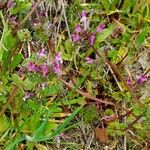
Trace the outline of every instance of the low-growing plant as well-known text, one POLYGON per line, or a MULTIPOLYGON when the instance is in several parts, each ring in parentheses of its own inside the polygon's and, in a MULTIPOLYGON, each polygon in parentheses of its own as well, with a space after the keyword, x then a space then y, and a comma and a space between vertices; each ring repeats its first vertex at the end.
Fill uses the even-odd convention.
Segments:
MULTIPOLYGON (((62 134, 67 134, 67 131, 72 130, 81 124, 80 119, 87 123, 83 125, 91 124, 96 128, 101 128, 97 131, 105 131, 105 135, 98 136, 100 141, 109 144, 108 137, 120 140, 120 138, 124 137, 123 147, 134 147, 134 143, 138 143, 145 146, 149 145, 150 121, 149 97, 143 99, 142 95, 141 88, 148 85, 149 75, 149 68, 144 67, 140 71, 137 67, 134 73, 134 65, 138 64, 138 55, 149 48, 149 2, 145 0, 144 6, 141 1, 133 1, 127 0, 123 1, 115 0, 94 0, 93 2, 67 1, 45 1, 41 0, 35 1, 8 0, 7 2, 0 2, 0 21, 0 37, 0 120, 0 145, 3 145, 2 149, 47 149, 46 145, 49 143, 57 145, 62 143, 57 139, 63 139, 62 134), (78 112, 80 115, 74 120, 78 112), (130 137, 132 141, 125 139, 130 137)), ((79 145, 74 144, 75 148, 79 145)))

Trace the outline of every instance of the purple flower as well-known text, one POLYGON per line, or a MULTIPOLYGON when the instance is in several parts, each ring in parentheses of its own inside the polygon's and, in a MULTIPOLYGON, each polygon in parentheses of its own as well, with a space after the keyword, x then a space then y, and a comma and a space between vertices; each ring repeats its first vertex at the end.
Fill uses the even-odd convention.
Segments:
POLYGON ((141 74, 137 80, 137 84, 141 84, 146 81, 148 80, 148 76, 144 74, 142 74, 142 76, 141 74))
POLYGON ((100 32, 99 33, 103 31, 105 27, 105 24, 100 24, 96 30, 96 32, 100 32))
POLYGON ((49 70, 48 66, 46 65, 42 65, 41 69, 42 67, 42 72, 44 77, 48 74, 49 70))
POLYGON ((62 64, 63 62, 62 57, 60 52, 56 54, 55 58, 55 62, 62 64))
POLYGON ((18 72, 18 76, 21 78, 23 75, 23 71, 24 73, 25 69, 24 67, 21 67, 18 72))
POLYGON ((14 7, 15 3, 11 0, 9 0, 7 3, 7 7, 8 9, 12 7, 14 7))
POLYGON ((60 133, 59 137, 65 140, 66 139, 70 139, 69 135, 68 137, 63 131, 62 133, 60 133))
POLYGON ((58 74, 59 75, 63 74, 62 73, 61 69, 59 68, 61 67, 59 63, 58 65, 57 63, 53 65, 54 72, 58 74))
POLYGON ((87 16, 85 15, 87 15, 86 11, 83 10, 81 16, 81 20, 80 21, 84 23, 84 30, 88 29, 87 28, 87 16))
POLYGON ((72 35, 73 42, 75 42, 79 41, 80 37, 79 36, 75 31, 72 35))
POLYGON ((28 92, 26 92, 24 97, 23 100, 25 101, 30 98, 33 94, 32 94, 28 92))
POLYGON ((96 37, 95 33, 93 33, 90 38, 90 44, 93 45, 96 37))
POLYGON ((45 50, 44 49, 40 49, 42 50, 37 54, 41 57, 45 57, 46 55, 45 54, 45 50))
POLYGON ((36 64, 35 69, 35 71, 38 72, 42 71, 41 70, 41 66, 37 66, 36 64))
POLYGON ((132 84, 132 80, 128 78, 127 81, 127 83, 130 87, 132 84))
POLYGON ((57 73, 59 75, 63 74, 62 73, 61 68, 63 61, 61 55, 61 53, 57 53, 54 59, 51 64, 52 67, 55 73, 57 73))
POLYGON ((85 10, 83 10, 81 14, 82 19, 83 18, 86 17, 87 14, 85 10))
POLYGON ((29 72, 34 71, 32 72, 36 71, 36 68, 35 63, 34 65, 31 61, 29 64, 28 70, 29 72))
POLYGON ((82 31, 80 24, 77 24, 75 31, 79 33, 80 32, 82 31))
POLYGON ((89 58, 91 57, 87 57, 85 58, 87 63, 89 64, 93 64, 93 59, 89 58))
POLYGON ((39 14, 43 17, 47 16, 46 15, 46 12, 44 11, 43 11, 39 14))

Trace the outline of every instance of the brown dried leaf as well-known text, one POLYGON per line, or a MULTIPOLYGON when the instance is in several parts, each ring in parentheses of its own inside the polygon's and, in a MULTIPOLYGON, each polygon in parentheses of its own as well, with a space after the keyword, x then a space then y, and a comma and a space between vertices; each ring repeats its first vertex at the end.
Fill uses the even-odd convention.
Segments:
POLYGON ((95 131, 96 137, 99 141, 103 143, 108 143, 106 142, 110 139, 108 139, 108 134, 106 128, 96 128, 95 131))

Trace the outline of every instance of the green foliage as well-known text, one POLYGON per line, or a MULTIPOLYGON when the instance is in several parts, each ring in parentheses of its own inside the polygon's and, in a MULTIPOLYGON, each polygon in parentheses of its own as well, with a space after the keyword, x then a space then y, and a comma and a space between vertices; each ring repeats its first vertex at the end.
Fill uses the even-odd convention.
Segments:
POLYGON ((22 29, 24 30, 19 30, 17 34, 18 34, 19 39, 24 42, 27 41, 31 41, 32 39, 32 38, 28 29, 22 29))
POLYGON ((121 136, 125 134, 125 133, 124 129, 128 126, 126 124, 117 122, 118 121, 113 122, 109 123, 108 128, 107 127, 109 135, 114 136, 121 136))
POLYGON ((104 32, 98 33, 96 40, 96 44, 98 44, 102 42, 108 37, 110 36, 113 31, 114 28, 113 25, 111 25, 107 28, 103 31, 104 32))
POLYGON ((51 85, 51 86, 46 88, 42 90, 41 90, 39 94, 40 94, 40 96, 44 97, 51 96, 60 92, 61 88, 57 85, 51 85))
POLYGON ((23 56, 21 55, 23 54, 18 54, 16 55, 15 55, 10 65, 10 68, 13 69, 21 62, 23 56))
POLYGON ((3 116, 0 116, 0 135, 6 131, 9 127, 10 125, 6 116, 5 115, 1 115, 3 116))
POLYGON ((27 12, 31 7, 31 2, 25 1, 19 1, 17 0, 16 2, 16 6, 15 7, 10 9, 10 14, 12 15, 16 15, 17 13, 21 13, 19 14, 27 12))
MULTIPOLYGON (((122 1, 118 0, 103 0, 83 1, 77 0, 64 2, 64 12, 58 1, 42 1, 34 11, 30 0, 15 0, 11 5, 1 9, 0 14, 0 111, 0 143, 6 150, 21 149, 22 144, 27 149, 47 149, 47 143, 54 144, 57 136, 60 140, 60 149, 63 148, 61 141, 67 141, 67 139, 62 139, 61 133, 70 130, 77 127, 80 123, 80 119, 95 127, 95 123, 98 123, 99 127, 106 128, 110 137, 115 137, 119 142, 121 137, 126 134, 124 130, 129 127, 131 132, 135 133, 135 138, 143 139, 137 143, 143 146, 144 140, 149 140, 150 130, 150 112, 149 97, 145 100, 141 100, 142 93, 141 88, 145 83, 137 85, 137 77, 141 72, 145 73, 149 76, 148 68, 143 68, 140 70, 139 58, 143 52, 148 53, 149 44, 150 8, 150 2, 147 0, 126 0, 122 1), (79 37, 79 42, 73 41, 73 33, 77 32, 75 28, 80 23, 82 31, 78 33, 79 37), (121 75, 118 75, 111 65, 105 61, 106 59, 99 57, 97 52, 101 52, 102 56, 108 58, 121 75), (129 85, 131 89, 126 87, 120 76, 126 81, 130 77, 133 81, 132 85, 129 85), (95 31, 100 23, 107 25, 102 32, 95 31), (95 39, 93 46, 90 45, 90 39, 93 32, 97 32, 95 39), (83 22, 81 13, 85 9, 87 13, 87 20, 83 22), (99 100, 111 102, 115 106, 105 105, 97 101, 99 100), (133 92, 143 105, 139 106, 134 100, 133 92), (126 123, 122 123, 124 119, 125 109, 132 110, 130 114, 126 113, 126 123), (92 59, 92 64, 85 61, 88 56, 92 59), (74 118, 79 112, 78 123, 74 118), (135 118, 141 116, 138 122, 134 122, 135 118), (57 75, 59 69, 63 72, 57 75), (113 118, 114 114, 119 118, 113 118), (86 24, 87 30, 83 29, 86 24), (102 114, 103 120, 99 119, 102 114), (61 57, 57 56, 60 52, 61 57), (71 33, 71 40, 69 35, 71 33)), ((79 145, 75 143, 69 146, 68 141, 65 148, 75 145, 76 150, 79 145)), ((132 149, 135 144, 127 141, 128 146, 132 149)))
POLYGON ((90 123, 91 123, 98 120, 99 119, 99 115, 97 109, 95 105, 91 105, 89 106, 82 111, 84 112, 81 113, 83 116, 85 122, 90 123))
POLYGON ((140 45, 141 44, 143 44, 148 33, 148 32, 147 28, 144 28, 139 35, 136 41, 136 43, 140 45))

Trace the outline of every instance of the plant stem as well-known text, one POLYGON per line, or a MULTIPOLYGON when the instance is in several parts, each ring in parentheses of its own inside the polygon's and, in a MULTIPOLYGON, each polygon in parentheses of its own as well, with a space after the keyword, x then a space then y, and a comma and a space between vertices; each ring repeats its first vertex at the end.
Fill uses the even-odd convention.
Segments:
POLYGON ((74 87, 65 81, 60 77, 59 76, 59 80, 63 83, 64 83, 64 85, 68 87, 68 88, 81 95, 87 98, 88 99, 93 100, 97 102, 102 104, 109 105, 122 109, 126 111, 127 113, 131 111, 130 110, 121 106, 119 106, 119 105, 112 102, 105 101, 101 99, 100 99, 88 94, 89 93, 85 93, 83 92, 78 89, 74 89, 74 87))
POLYGON ((5 114, 5 111, 10 103, 13 101, 15 96, 16 96, 18 88, 16 88, 18 87, 14 85, 9 96, 5 105, 3 106, 1 111, 0 112, 0 117, 4 112, 5 114))
POLYGON ((69 27, 67 20, 65 9, 63 0, 61 0, 62 4, 62 9, 65 21, 68 33, 68 34, 70 41, 72 41, 69 27))
POLYGON ((25 23, 34 12, 39 4, 40 4, 42 0, 38 0, 38 1, 29 13, 22 21, 20 24, 20 26, 23 26, 25 23))
POLYGON ((126 129, 123 130, 126 131, 131 128, 134 124, 138 122, 138 120, 143 116, 140 116, 136 117, 136 119, 134 121, 130 123, 126 129))
POLYGON ((91 46, 97 55, 101 58, 103 58, 106 63, 111 67, 113 71, 119 78, 124 84, 125 86, 131 94, 134 99, 135 102, 139 104, 139 106, 142 106, 143 105, 136 96, 135 94, 130 87, 126 82, 124 78, 122 77, 120 73, 117 69, 115 65, 110 62, 106 57, 105 55, 99 53, 99 51, 93 46, 91 46))

